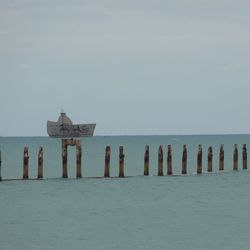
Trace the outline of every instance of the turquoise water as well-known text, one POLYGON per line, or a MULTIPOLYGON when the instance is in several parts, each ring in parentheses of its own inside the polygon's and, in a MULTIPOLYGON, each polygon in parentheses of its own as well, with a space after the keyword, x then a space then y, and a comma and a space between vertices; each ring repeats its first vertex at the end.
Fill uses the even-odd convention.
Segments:
MULTIPOLYGON (((249 249, 250 243, 250 170, 241 170, 241 154, 239 164, 240 171, 232 171, 232 163, 233 147, 235 143, 239 144, 239 154, 243 143, 249 145, 250 135, 234 135, 230 136, 162 136, 118 137, 95 137, 84 140, 83 168, 85 176, 103 176, 103 170, 105 145, 111 145, 112 154, 111 175, 118 176, 118 147, 122 144, 125 148, 125 173, 134 178, 86 179, 60 179, 61 173, 60 141, 47 138, 0 138, 0 142, 3 158, 2 177, 22 177, 22 152, 25 145, 29 146, 30 152, 30 177, 37 177, 37 152, 40 145, 44 145, 45 155, 44 174, 47 179, 40 181, 31 180, 23 181, 6 181, 0 182, 0 219, 1 223, 0 232, 0 249, 7 250, 11 249, 26 250, 58 249, 62 250, 75 249, 95 249, 99 250, 122 249, 168 249, 172 250, 214 249, 249 249), (152 175, 157 175, 157 151, 160 144, 164 145, 165 153, 168 144, 172 144, 174 156, 174 172, 179 175, 181 168, 181 158, 182 146, 185 142, 188 148, 188 176, 159 177, 152 175), (210 174, 206 173, 200 176, 193 174, 196 170, 196 159, 198 144, 202 144, 204 153, 211 144, 214 148, 214 173, 210 174), (143 160, 145 143, 150 145, 150 177, 143 177, 143 160), (225 146, 225 172, 218 173, 218 158, 219 146, 222 142, 225 146)), ((72 147, 70 157, 69 171, 71 177, 75 177, 75 167, 74 150, 72 147)), ((206 170, 206 157, 204 156, 203 169, 206 170)), ((164 165, 166 173, 166 160, 164 165)))

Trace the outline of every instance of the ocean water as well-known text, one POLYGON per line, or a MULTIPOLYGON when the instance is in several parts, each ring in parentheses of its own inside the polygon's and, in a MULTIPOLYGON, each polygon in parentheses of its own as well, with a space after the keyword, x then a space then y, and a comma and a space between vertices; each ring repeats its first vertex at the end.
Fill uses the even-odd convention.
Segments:
POLYGON ((24 146, 29 146, 30 163, 29 167, 30 177, 37 177, 37 155, 39 146, 44 146, 44 180, 10 181, 0 181, 0 222, 0 249, 97 249, 231 249, 250 249, 250 170, 242 170, 241 149, 244 143, 249 147, 250 135, 212 135, 206 136, 98 136, 83 139, 83 176, 90 177, 103 176, 105 145, 111 145, 111 176, 117 177, 118 173, 118 150, 120 145, 124 145, 125 155, 125 175, 135 177, 122 179, 116 178, 98 179, 84 178, 75 180, 75 148, 70 148, 68 169, 70 178, 66 180, 61 178, 61 144, 60 140, 43 137, 0 137, 0 146, 2 153, 2 178, 22 178, 22 155, 24 146), (168 143, 173 146, 173 168, 175 176, 157 177, 157 157, 159 144, 164 146, 164 170, 166 174, 166 153, 168 143), (143 177, 143 166, 144 150, 146 144, 150 145, 150 177, 143 177), (181 176, 181 160, 183 143, 187 145, 188 151, 188 176, 181 176), (195 175, 198 144, 203 144, 203 174, 199 176, 195 175), (206 173, 207 149, 210 145, 214 147, 213 173, 206 173), (219 173, 218 168, 219 161, 218 157, 220 144, 224 144, 225 152, 225 171, 219 173), (239 147, 239 171, 232 171, 233 159, 233 149, 235 142, 239 147))

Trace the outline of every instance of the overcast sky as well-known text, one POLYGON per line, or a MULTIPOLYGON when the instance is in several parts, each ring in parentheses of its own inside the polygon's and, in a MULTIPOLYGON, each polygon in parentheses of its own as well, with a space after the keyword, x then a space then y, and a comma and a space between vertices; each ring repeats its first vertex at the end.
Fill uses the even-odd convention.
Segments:
POLYGON ((80 1, 74 0, 0 0, 0 136, 46 135, 46 120, 57 120, 62 107, 74 123, 97 122, 96 135, 181 134, 250 133, 250 0, 244 0, 151 0, 100 0, 80 1))

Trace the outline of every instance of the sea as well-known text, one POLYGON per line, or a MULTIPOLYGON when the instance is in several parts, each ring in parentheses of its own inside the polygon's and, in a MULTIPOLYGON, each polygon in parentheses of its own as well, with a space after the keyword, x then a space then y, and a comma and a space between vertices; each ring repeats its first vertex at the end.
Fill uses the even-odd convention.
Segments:
POLYGON ((44 137, 0 137, 1 160, 0 205, 0 250, 41 250, 48 249, 69 250, 88 249, 104 250, 135 249, 152 250, 163 249, 178 250, 209 249, 214 250, 223 249, 228 250, 250 249, 250 170, 242 170, 242 147, 245 143, 250 151, 250 135, 171 135, 167 136, 96 136, 82 139, 82 170, 83 178, 75 178, 76 170, 75 147, 68 147, 68 179, 62 179, 61 140, 44 137), (44 150, 44 180, 36 180, 37 172, 38 150, 41 145, 44 150), (108 144, 111 148, 110 176, 114 178, 95 178, 104 176, 104 164, 105 148, 108 144), (22 180, 23 162, 23 150, 26 145, 29 149, 29 174, 30 180, 22 180), (119 171, 119 146, 124 146, 125 162, 125 178, 117 178, 119 171), (167 176, 167 165, 166 161, 168 145, 172 145, 173 159, 173 176, 167 176), (158 170, 158 147, 163 145, 164 157, 164 176, 157 176, 158 170), (198 145, 202 144, 203 154, 203 170, 202 175, 196 175, 198 145), (149 167, 150 171, 150 176, 143 176, 145 145, 149 145, 150 151, 149 167), (187 175, 181 175, 182 148, 185 143, 187 147, 187 175), (213 146, 213 173, 207 173, 207 151, 209 146, 213 146), (239 147, 239 171, 233 171, 233 153, 235 143, 239 147), (224 144, 225 156, 225 171, 219 171, 219 147, 224 144))

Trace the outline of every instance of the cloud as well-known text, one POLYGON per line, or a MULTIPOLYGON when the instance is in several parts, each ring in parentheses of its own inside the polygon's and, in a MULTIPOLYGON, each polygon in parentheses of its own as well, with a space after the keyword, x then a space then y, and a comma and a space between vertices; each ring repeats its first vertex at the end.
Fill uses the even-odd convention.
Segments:
POLYGON ((27 63, 21 63, 20 65, 20 69, 26 71, 33 71, 35 69, 34 65, 27 63))

